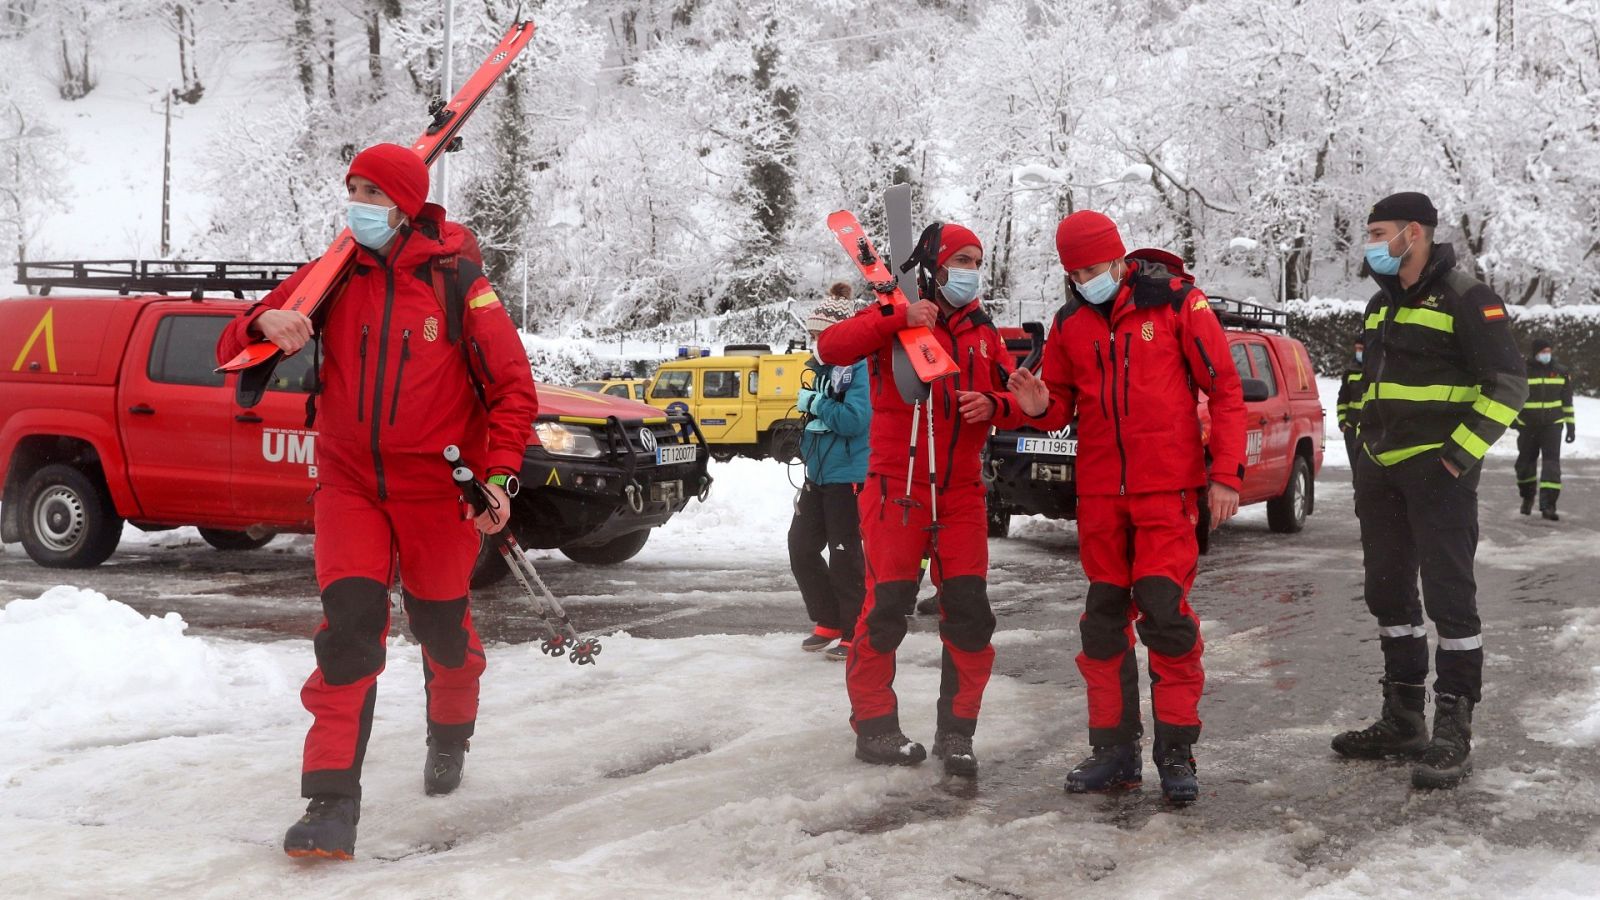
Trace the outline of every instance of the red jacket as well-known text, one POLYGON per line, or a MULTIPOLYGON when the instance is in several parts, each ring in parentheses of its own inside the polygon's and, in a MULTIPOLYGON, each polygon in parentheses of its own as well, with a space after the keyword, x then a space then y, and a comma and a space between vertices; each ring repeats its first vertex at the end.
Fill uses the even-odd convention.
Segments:
POLYGON ((1243 479, 1245 458, 1245 415, 1240 378, 1233 364, 1226 337, 1205 296, 1188 281, 1175 257, 1170 267, 1148 256, 1128 259, 1129 272, 1106 312, 1075 297, 1058 312, 1045 349, 1041 374, 1051 393, 1049 408, 1037 421, 997 422, 1003 428, 1025 423, 1047 430, 1058 430, 1077 418, 1076 484, 1079 495, 1112 495, 1175 491, 1203 486, 1207 480, 1197 408, 1197 388, 1209 396, 1211 480, 1237 490, 1243 479))
MULTIPOLYGON (((336 300, 319 311, 322 346, 321 393, 317 401, 319 481, 371 489, 378 496, 444 496, 456 493, 441 451, 449 444, 458 444, 479 475, 519 472, 539 407, 530 366, 514 324, 475 262, 458 257, 463 282, 470 281, 460 343, 448 341, 446 316, 432 285, 432 259, 456 254, 475 243, 465 227, 444 220, 444 210, 430 203, 421 211, 415 228, 402 227, 387 261, 360 247, 355 271, 336 300), (484 391, 480 402, 474 383, 484 391)), ((247 331, 263 310, 282 307, 310 267, 308 263, 223 331, 217 349, 219 362, 227 360, 255 338, 247 331)))
MULTIPOLYGON (((980 455, 991 429, 963 422, 958 410, 957 391, 1001 392, 1014 366, 1003 340, 989 317, 976 303, 941 318, 930 330, 959 366, 959 373, 934 383, 925 412, 934 416, 938 476, 941 487, 980 485, 980 455)), ((906 327, 906 309, 878 304, 826 329, 818 340, 818 353, 824 364, 851 365, 863 358, 870 360, 872 413, 868 472, 902 482, 906 476, 912 409, 901 397, 894 383, 892 358, 898 332, 906 327)), ((918 463, 912 475, 916 482, 927 483, 926 422, 918 422, 918 463)))

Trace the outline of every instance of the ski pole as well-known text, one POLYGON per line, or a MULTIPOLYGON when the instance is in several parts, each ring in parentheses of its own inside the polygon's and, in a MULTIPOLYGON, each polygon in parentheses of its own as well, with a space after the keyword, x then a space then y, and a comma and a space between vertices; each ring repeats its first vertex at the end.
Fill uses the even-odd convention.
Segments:
POLYGON ((931 393, 927 421, 928 466, 930 494, 930 521, 929 530, 932 534, 930 546, 937 548, 937 533, 940 528, 937 505, 937 497, 938 489, 936 471, 936 448, 931 393))
MULTIPOLYGON (((914 503, 912 496, 912 486, 915 464, 917 460, 918 440, 918 427, 922 403, 921 398, 913 402, 913 417, 910 430, 909 451, 905 491, 903 498, 896 502, 902 506, 903 515, 902 526, 907 525, 909 521, 909 512, 914 503)), ((930 405, 929 412, 929 423, 931 427, 932 409, 930 405)))
MULTIPOLYGON (((544 583, 512 532, 508 523, 506 528, 489 537, 523 590, 527 602, 539 617, 547 636, 540 646, 541 651, 554 658, 570 653, 572 662, 579 665, 592 664, 602 648, 597 639, 582 637, 576 632, 563 608, 544 583)), ((475 516, 490 509, 491 498, 483 483, 477 480, 471 469, 462 463, 460 451, 455 444, 444 449, 444 458, 453 466, 452 477, 475 516)))

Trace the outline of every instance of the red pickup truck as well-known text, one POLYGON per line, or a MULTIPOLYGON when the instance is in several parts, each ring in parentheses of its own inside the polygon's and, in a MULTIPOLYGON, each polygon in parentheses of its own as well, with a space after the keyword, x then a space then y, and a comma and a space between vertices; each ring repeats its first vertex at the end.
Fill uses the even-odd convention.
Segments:
MULTIPOLYGON (((1247 459, 1240 505, 1266 502, 1269 527, 1278 533, 1300 532, 1315 506, 1315 481, 1323 461, 1324 419, 1310 356, 1300 341, 1285 335, 1283 315, 1274 310, 1224 298, 1209 298, 1227 332, 1233 362, 1241 377, 1246 401, 1247 459)), ((989 535, 1005 537, 1011 514, 1036 514, 1065 519, 1075 519, 1074 467, 1077 443, 1071 427, 1051 435, 1028 429, 995 431, 990 437, 984 474, 989 487, 989 535)), ((1007 334, 1007 344, 1022 365, 1037 365, 1038 351, 1021 358, 1032 332, 1007 334)), ((1203 395, 1198 408, 1203 442, 1209 435, 1209 413, 1203 395)), ((1198 529, 1203 549, 1208 545, 1209 522, 1202 521, 1198 529)))
MULTIPOLYGON (((0 542, 21 542, 34 561, 50 567, 90 567, 105 561, 117 548, 125 520, 147 531, 197 525, 204 539, 221 550, 254 549, 279 532, 311 532, 317 432, 305 427, 307 398, 315 380, 310 349, 280 363, 262 403, 247 410, 235 402, 234 376, 214 373, 213 347, 222 328, 248 306, 242 300, 207 297, 206 292, 266 290, 294 270, 292 265, 120 262, 19 264, 19 283, 37 286, 45 295, 0 300, 0 542), (122 295, 84 296, 83 289, 118 290, 122 295), (74 288, 72 295, 49 295, 51 288, 74 288)), ((709 489, 708 452, 694 422, 633 401, 539 384, 540 414, 521 470, 525 491, 513 502, 512 525, 524 547, 557 548, 579 562, 618 563, 641 550, 651 530, 709 489)), ((506 572, 498 556, 486 552, 474 581, 481 585, 506 572)), ((441 460, 439 478, 450 478, 449 467, 441 460)))

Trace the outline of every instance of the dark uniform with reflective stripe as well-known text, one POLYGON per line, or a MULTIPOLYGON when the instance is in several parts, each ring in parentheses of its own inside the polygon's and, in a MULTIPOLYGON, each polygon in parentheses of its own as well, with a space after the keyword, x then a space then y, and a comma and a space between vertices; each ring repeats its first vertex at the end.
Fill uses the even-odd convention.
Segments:
POLYGON ((1358 439, 1359 431, 1358 426, 1364 391, 1364 379, 1362 370, 1358 368, 1346 371, 1342 378, 1336 402, 1336 422, 1342 434, 1353 476, 1355 471, 1360 444, 1358 439))
POLYGON ((1561 438, 1564 426, 1570 433, 1575 427, 1575 413, 1570 373, 1557 363, 1543 364, 1531 359, 1527 364, 1529 392, 1528 398, 1515 424, 1519 430, 1518 445, 1519 454, 1515 466, 1517 484, 1522 498, 1533 498, 1537 492, 1539 510, 1554 510, 1561 490, 1561 438))
POLYGON ((1419 281, 1407 290, 1396 276, 1373 275, 1381 289, 1368 304, 1365 326, 1364 392, 1358 421, 1362 446, 1355 491, 1364 552, 1365 600, 1378 620, 1388 682, 1421 685, 1429 672, 1423 606, 1438 631, 1436 692, 1480 700, 1482 649, 1473 566, 1478 534, 1476 489, 1485 452, 1514 420, 1528 393, 1524 362, 1511 334, 1504 304, 1489 287, 1457 269, 1453 247, 1435 243, 1419 281), (1453 477, 1440 461, 1447 461, 1462 474, 1453 477), (1423 603, 1418 603, 1419 570, 1423 603))

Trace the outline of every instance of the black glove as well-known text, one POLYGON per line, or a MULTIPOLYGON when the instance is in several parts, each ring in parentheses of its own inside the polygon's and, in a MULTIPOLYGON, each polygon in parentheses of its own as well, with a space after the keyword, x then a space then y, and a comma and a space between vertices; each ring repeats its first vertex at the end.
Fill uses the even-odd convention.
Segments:
POLYGON ((1565 442, 1570 444, 1576 441, 1575 423, 1567 423, 1565 442))

